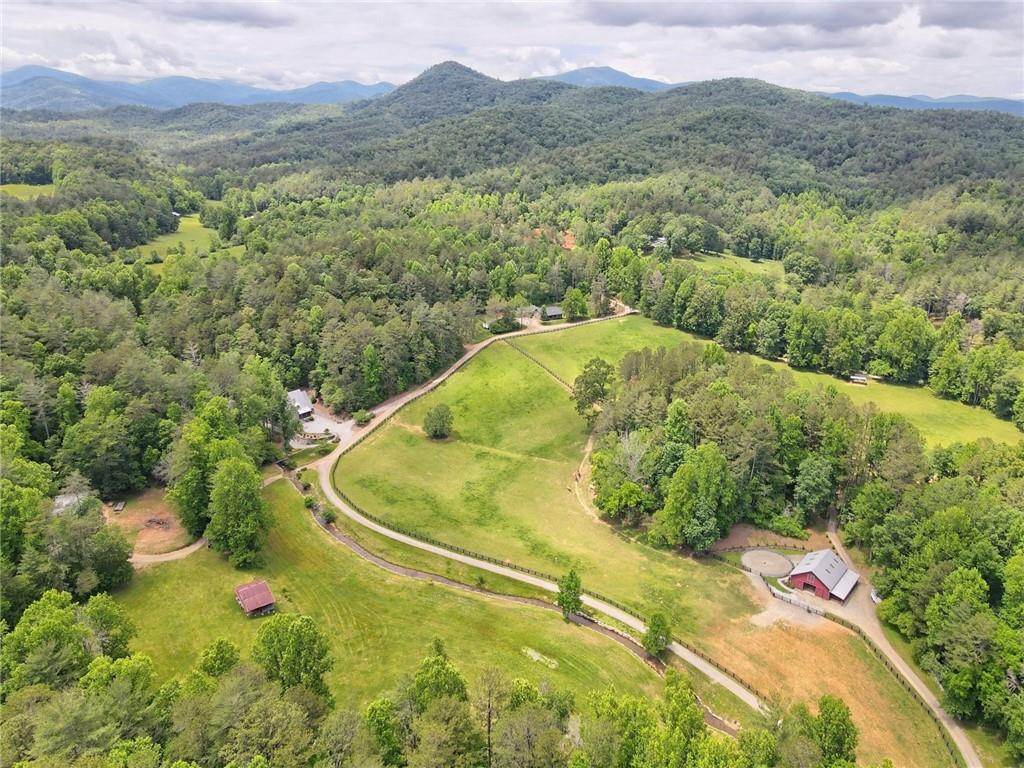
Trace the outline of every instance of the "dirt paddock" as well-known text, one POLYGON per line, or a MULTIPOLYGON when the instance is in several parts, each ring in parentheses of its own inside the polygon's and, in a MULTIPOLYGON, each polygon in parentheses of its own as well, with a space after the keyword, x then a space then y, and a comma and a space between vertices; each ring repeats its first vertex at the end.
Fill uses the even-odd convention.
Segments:
POLYGON ((794 564, 785 556, 773 551, 761 549, 756 549, 743 553, 741 560, 744 566, 761 575, 779 578, 788 575, 794 564))

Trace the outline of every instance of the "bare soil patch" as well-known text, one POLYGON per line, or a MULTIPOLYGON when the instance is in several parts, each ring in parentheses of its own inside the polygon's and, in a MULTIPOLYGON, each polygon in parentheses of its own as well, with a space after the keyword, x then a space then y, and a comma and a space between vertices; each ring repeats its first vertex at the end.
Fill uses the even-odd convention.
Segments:
POLYGON ((108 523, 120 527, 133 544, 135 554, 161 554, 181 548, 189 543, 190 537, 183 527, 174 509, 165 499, 165 490, 161 488, 149 488, 134 496, 127 499, 124 510, 116 514, 110 506, 104 506, 104 514, 108 523))
POLYGON ((791 548, 809 550, 825 549, 832 547, 824 531, 812 530, 808 539, 804 540, 779 535, 770 531, 758 528, 748 523, 738 523, 732 528, 727 536, 719 541, 712 547, 712 551, 720 551, 738 548, 791 548))
POLYGON ((741 560, 744 566, 759 574, 766 576, 780 578, 788 575, 792 567, 792 562, 786 557, 780 553, 764 549, 756 549, 743 553, 741 560))

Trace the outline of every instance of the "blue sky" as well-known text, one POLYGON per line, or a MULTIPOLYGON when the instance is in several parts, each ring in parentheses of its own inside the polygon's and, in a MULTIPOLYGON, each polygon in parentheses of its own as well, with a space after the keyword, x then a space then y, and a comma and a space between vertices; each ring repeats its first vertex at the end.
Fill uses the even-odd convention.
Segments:
POLYGON ((673 82, 746 75, 797 88, 904 94, 1024 96, 1024 1, 900 2, 861 0, 774 2, 608 2, 601 0, 498 2, 217 2, 120 0, 61 2, 7 0, 3 5, 2 66, 6 70, 29 63, 52 66, 92 76, 134 80, 175 74, 232 79, 266 87, 292 87, 322 80, 405 81, 434 63, 452 58, 501 79, 546 75, 581 66, 610 65, 637 75, 673 82))

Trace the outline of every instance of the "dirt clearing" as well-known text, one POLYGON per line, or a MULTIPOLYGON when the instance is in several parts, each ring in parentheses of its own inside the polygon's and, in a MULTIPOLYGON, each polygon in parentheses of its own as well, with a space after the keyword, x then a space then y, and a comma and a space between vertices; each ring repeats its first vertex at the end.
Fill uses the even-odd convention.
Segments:
POLYGON ((135 554, 160 554, 175 550, 188 544, 191 538, 182 526, 174 509, 165 499, 165 489, 149 488, 127 499, 124 509, 116 513, 110 505, 104 506, 104 514, 109 524, 120 527, 133 545, 135 554))

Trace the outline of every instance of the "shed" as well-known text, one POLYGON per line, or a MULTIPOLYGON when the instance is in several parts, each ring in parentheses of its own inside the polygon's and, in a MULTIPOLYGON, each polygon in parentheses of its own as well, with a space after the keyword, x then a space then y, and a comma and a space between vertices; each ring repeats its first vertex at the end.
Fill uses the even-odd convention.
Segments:
POLYGON ((304 390, 297 389, 288 392, 287 396, 290 403, 295 409, 300 419, 306 420, 313 417, 314 412, 312 403, 308 395, 304 390))
POLYGON ((236 600, 247 616, 262 615, 273 611, 275 606, 275 600, 266 581, 260 580, 235 587, 236 600))
POLYGON ((867 375, 862 373, 856 373, 849 376, 849 382, 856 384, 867 385, 869 380, 867 375))
POLYGON ((859 579, 859 574, 851 569, 830 548, 807 553, 789 574, 788 581, 793 588, 810 590, 823 599, 835 599, 841 602, 846 601, 859 579))
POLYGON ((561 307, 557 306, 548 306, 544 308, 543 315, 543 320, 555 320, 563 318, 563 313, 561 307))

